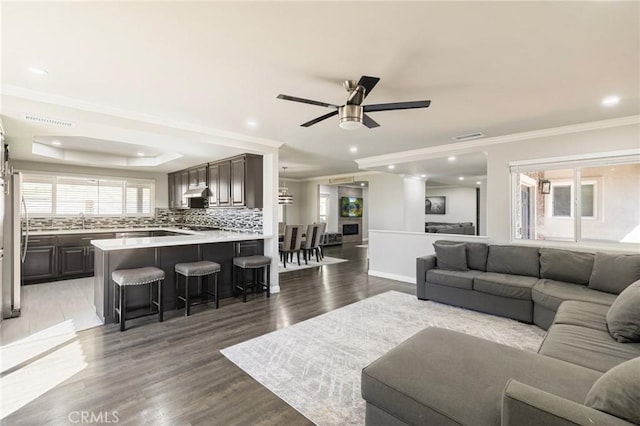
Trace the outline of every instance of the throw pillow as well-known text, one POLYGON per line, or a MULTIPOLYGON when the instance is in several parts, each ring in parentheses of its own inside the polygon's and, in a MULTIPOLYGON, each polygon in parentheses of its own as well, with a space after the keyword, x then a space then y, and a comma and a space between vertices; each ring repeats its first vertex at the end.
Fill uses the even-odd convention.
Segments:
POLYGON ((609 332, 618 342, 626 343, 629 342, 640 342, 640 279, 621 292, 607 312, 606 319, 609 332))
POLYGON ((619 294, 630 284, 640 279, 640 255, 611 254, 603 253, 596 253, 593 270, 589 281, 588 288, 615 294, 619 294))
POLYGON ((439 269, 458 271, 468 271, 466 255, 466 248, 464 243, 454 244, 440 244, 436 242, 433 245, 436 253, 437 265, 439 269))
POLYGON ((588 393, 585 401, 585 405, 594 409, 605 412, 617 417, 631 422, 635 424, 640 424, 640 357, 637 357, 616 366, 609 370, 596 381, 588 393))
MULTIPOLYGON (((473 242, 465 241, 466 252, 467 268, 482 271, 486 271, 487 258, 488 254, 489 246, 484 243, 473 242)), ((461 241, 441 240, 436 240, 435 244, 449 245, 454 244, 461 244, 461 241)))
POLYGON ((588 284, 592 272, 594 261, 594 253, 578 252, 548 248, 540 248, 540 273, 542 278, 578 284, 588 284))

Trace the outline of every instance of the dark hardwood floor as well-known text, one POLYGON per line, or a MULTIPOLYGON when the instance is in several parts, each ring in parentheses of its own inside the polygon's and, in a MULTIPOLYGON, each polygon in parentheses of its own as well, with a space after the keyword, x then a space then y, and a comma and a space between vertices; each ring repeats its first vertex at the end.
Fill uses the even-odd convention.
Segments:
POLYGON ((86 367, 4 419, 2 425, 45 425, 72 424, 68 414, 73 412, 71 421, 86 411, 109 420, 113 423, 113 411, 117 412, 118 424, 129 425, 287 425, 312 424, 308 420, 225 358, 218 350, 296 323, 391 289, 414 294, 415 285, 367 276, 366 249, 347 244, 326 248, 326 256, 349 258, 348 262, 280 274, 280 292, 268 299, 262 294, 242 303, 240 298, 222 300, 218 311, 206 305, 195 306, 190 317, 181 316, 182 311, 167 312, 164 323, 157 323, 155 317, 147 317, 127 322, 127 330, 121 333, 115 324, 83 331, 66 345, 79 343, 86 367))

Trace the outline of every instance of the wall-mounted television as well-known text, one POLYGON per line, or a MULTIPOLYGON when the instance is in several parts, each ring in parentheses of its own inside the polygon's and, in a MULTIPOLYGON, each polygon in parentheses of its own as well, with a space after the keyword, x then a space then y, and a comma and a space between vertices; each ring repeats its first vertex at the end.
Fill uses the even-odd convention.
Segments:
POLYGON ((362 217, 363 213, 363 198, 357 197, 341 197, 340 217, 362 217))

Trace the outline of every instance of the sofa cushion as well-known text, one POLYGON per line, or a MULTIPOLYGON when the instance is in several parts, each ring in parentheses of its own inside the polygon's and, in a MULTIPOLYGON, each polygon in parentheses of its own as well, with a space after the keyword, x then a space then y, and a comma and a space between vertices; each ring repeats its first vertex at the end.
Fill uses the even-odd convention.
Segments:
POLYGON ((436 242, 433 245, 435 250, 437 261, 437 265, 439 269, 459 271, 468 271, 466 255, 466 249, 464 243, 454 244, 440 244, 436 242))
POLYGON ((564 398, 581 403, 593 384, 601 374, 588 369, 458 332, 436 328, 428 328, 419 332, 374 361, 362 371, 362 398, 407 424, 435 424, 500 425, 502 393, 509 379, 513 378, 564 398))
POLYGON ((640 358, 636 358, 618 365, 605 373, 596 381, 587 395, 584 404, 589 407, 608 413, 612 415, 629 421, 636 424, 640 424, 640 358))
POLYGON ((610 294, 591 289, 585 286, 546 279, 540 279, 534 286, 532 290, 532 297, 533 301, 549 309, 557 311, 559 306, 563 301, 570 300, 574 300, 611 305, 615 299, 615 295, 610 294))
POLYGON ((619 342, 640 342, 640 280, 632 284, 620 293, 611 306, 606 315, 606 321, 609 333, 619 342))
POLYGON ((615 294, 619 294, 630 284, 640 279, 640 255, 596 253, 593 270, 589 280, 589 288, 615 294))
POLYGON ((617 365, 632 358, 640 356, 640 343, 620 343, 615 341, 608 332, 579 326, 560 324, 554 324, 549 330, 539 350, 540 354, 565 361, 601 372, 605 372, 617 365))
POLYGON ((486 293, 508 298, 526 300, 531 300, 531 291, 538 278, 526 276, 513 275, 485 272, 477 276, 474 280, 473 289, 480 292, 486 293))
POLYGON ((537 247, 517 246, 508 246, 490 245, 488 254, 486 271, 506 274, 539 277, 539 250, 537 247))
MULTIPOLYGON (((487 258, 489 246, 485 243, 471 242, 464 242, 466 248, 467 264, 468 268, 481 271, 486 271, 487 258)), ((434 244, 458 244, 461 242, 445 240, 437 240, 434 244)))
POLYGON ((609 307, 608 305, 579 301, 565 301, 558 308, 553 324, 563 324, 581 326, 598 330, 608 332, 606 317, 609 307))
POLYGON ((453 271, 437 269, 432 269, 427 272, 426 278, 427 282, 445 286, 463 289, 472 290, 473 286, 473 279, 483 272, 470 270, 468 271, 453 271))
POLYGON ((588 284, 593 268, 595 254, 591 253, 578 252, 548 248, 540 248, 540 274, 541 278, 580 284, 588 284))

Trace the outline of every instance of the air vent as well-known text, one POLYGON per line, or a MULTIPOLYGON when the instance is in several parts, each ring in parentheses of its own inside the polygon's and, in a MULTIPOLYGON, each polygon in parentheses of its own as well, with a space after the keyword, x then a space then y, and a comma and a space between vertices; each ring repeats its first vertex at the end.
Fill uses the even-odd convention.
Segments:
POLYGON ((352 176, 348 177, 333 178, 329 179, 329 183, 332 184, 342 184, 353 183, 354 181, 354 177, 352 176))
POLYGON ((480 132, 476 132, 478 133, 474 133, 465 135, 456 136, 452 137, 452 139, 460 142, 462 141, 466 141, 485 137, 485 134, 484 134, 480 132))
POLYGON ((42 124, 68 128, 75 127, 76 123, 74 122, 56 119, 38 116, 32 115, 27 115, 23 116, 25 120, 35 122, 42 124))

